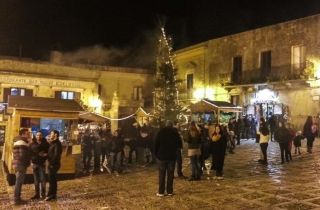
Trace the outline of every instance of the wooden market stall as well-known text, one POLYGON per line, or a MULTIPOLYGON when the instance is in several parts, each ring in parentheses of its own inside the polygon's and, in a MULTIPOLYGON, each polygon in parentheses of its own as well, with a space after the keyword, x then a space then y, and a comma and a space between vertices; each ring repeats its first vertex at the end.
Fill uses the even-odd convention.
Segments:
MULTIPOLYGON (((18 135, 21 128, 28 128, 34 135, 37 131, 41 130, 45 138, 49 133, 53 129, 60 131, 60 140, 63 146, 63 150, 61 160, 61 167, 58 172, 58 176, 69 178, 73 177, 76 171, 76 154, 82 153, 78 144, 77 146, 78 130, 77 132, 79 113, 84 110, 75 100, 66 100, 51 98, 34 97, 24 96, 9 96, 8 101, 8 106, 7 110, 9 114, 8 123, 8 128, 3 153, 4 165, 7 172, 7 179, 10 184, 14 184, 15 177, 14 174, 14 170, 12 166, 12 154, 14 139, 18 135), (75 151, 77 147, 78 151, 75 151)), ((27 174, 32 174, 32 170, 30 166, 27 171, 27 174)))
POLYGON ((194 104, 190 104, 191 116, 191 120, 198 122, 207 122, 209 121, 213 123, 228 123, 229 119, 233 117, 238 118, 240 113, 242 112, 242 107, 236 106, 228 102, 222 101, 213 101, 206 99, 202 99, 202 100, 194 104))

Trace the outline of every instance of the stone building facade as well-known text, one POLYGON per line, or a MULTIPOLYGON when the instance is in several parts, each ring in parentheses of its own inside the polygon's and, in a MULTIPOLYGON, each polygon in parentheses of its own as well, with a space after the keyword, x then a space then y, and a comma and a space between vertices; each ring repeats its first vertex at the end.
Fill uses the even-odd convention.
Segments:
POLYGON ((267 117, 271 114, 277 114, 289 119, 299 129, 308 115, 319 116, 319 99, 320 91, 319 87, 320 41, 320 15, 316 15, 244 32, 211 40, 176 51, 176 60, 178 71, 178 77, 184 81, 180 88, 181 99, 189 103, 201 98, 207 98, 220 101, 228 101, 244 107, 244 114, 267 117))
MULTIPOLYGON (((139 107, 152 106, 153 73, 145 69, 126 68, 105 66, 81 65, 72 65, 68 66, 44 62, 37 62, 30 60, 23 60, 15 58, 0 58, 0 101, 3 107, 7 101, 7 95, 19 95, 54 98, 71 99, 77 100, 89 111, 97 113, 114 118, 122 117, 131 114, 136 111, 139 107), (112 107, 112 101, 117 98, 117 102, 112 107)), ((1 115, 0 122, 5 123, 4 115, 1 115)), ((117 120, 113 126, 117 127, 117 120)))

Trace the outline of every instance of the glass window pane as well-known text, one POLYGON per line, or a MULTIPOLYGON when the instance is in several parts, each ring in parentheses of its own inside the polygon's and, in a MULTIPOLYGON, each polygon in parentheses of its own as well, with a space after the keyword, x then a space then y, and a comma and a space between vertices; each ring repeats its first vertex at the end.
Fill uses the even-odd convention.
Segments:
POLYGON ((25 96, 25 89, 20 89, 20 96, 25 96))
POLYGON ((72 100, 73 98, 74 100, 74 92, 68 92, 68 99, 72 100))
POLYGON ((61 99, 68 99, 67 96, 68 98, 68 93, 66 91, 62 91, 61 94, 61 99))
POLYGON ((11 88, 11 92, 10 95, 16 96, 20 93, 18 93, 18 89, 16 88, 11 88))

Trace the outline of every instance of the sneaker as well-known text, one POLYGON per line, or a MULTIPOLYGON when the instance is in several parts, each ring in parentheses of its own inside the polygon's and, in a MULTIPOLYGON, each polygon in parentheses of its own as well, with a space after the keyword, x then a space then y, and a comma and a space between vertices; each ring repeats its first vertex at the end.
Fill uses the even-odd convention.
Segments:
POLYGON ((219 176, 218 175, 217 180, 223 180, 225 178, 221 176, 219 176))
POLYGON ((56 200, 56 196, 48 196, 43 200, 47 201, 56 200))
POLYGON ((169 196, 173 196, 175 194, 171 193, 166 194, 169 196))
POLYGON ((166 195, 159 193, 157 193, 156 196, 160 197, 164 197, 166 195))

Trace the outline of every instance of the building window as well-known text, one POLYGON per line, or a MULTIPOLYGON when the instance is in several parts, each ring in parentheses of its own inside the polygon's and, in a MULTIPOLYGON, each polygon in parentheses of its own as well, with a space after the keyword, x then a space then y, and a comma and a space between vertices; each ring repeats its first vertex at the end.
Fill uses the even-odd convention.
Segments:
POLYGON ((239 83, 241 82, 242 74, 242 56, 237 56, 233 58, 233 65, 232 78, 232 82, 235 83, 239 83))
POLYGON ((187 74, 187 98, 192 98, 193 94, 193 74, 187 74))
POLYGON ((133 96, 134 100, 138 100, 137 101, 142 99, 142 87, 134 87, 133 92, 133 96))
POLYGON ((11 88, 4 88, 3 91, 3 102, 7 102, 8 101, 8 97, 9 95, 16 96, 33 96, 33 91, 32 89, 18 88, 12 87, 14 88, 9 87, 11 88))
POLYGON ((193 74, 187 74, 187 88, 188 90, 193 89, 193 74))
POLYGON ((271 71, 271 51, 263 51, 265 52, 261 52, 260 57, 260 61, 261 77, 263 79, 265 79, 270 75, 271 71))
POLYGON ((25 89, 23 88, 11 88, 10 91, 10 95, 15 96, 25 96, 25 89))
POLYGON ((65 99, 72 100, 74 99, 74 92, 68 91, 61 91, 61 99, 65 99))
POLYGON ((231 95, 231 103, 236 106, 238 106, 240 103, 240 96, 238 95, 231 95))
POLYGON ((71 91, 55 91, 55 98, 59 99, 72 100, 77 100, 79 99, 80 101, 80 93, 71 91))
POLYGON ((305 57, 306 51, 306 47, 302 45, 298 46, 292 46, 291 59, 292 69, 296 70, 300 70, 305 68, 306 62, 306 55, 305 57))

